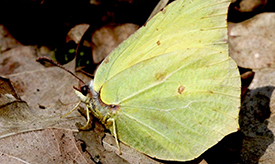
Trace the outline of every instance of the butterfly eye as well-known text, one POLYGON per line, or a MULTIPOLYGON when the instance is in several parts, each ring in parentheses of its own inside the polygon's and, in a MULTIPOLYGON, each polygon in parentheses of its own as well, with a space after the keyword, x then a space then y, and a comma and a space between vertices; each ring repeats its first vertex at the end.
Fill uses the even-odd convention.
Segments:
POLYGON ((81 90, 81 92, 85 97, 87 95, 89 91, 89 87, 87 85, 83 85, 85 86, 82 86, 80 92, 81 90))

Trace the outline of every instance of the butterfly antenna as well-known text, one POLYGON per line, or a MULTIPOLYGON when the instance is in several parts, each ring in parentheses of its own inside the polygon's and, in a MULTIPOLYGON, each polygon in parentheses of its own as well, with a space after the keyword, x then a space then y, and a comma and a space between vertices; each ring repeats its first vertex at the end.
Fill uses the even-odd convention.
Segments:
POLYGON ((38 57, 36 60, 36 61, 41 63, 48 62, 66 71, 72 75, 76 78, 82 83, 85 84, 83 80, 82 80, 72 72, 64 67, 60 64, 56 62, 50 58, 45 56, 40 56, 42 57, 38 57))

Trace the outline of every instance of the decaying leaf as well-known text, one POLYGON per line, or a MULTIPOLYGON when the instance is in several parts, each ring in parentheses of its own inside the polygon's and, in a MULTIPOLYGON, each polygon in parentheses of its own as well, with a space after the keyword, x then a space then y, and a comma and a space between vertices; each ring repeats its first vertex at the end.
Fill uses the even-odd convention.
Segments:
POLYGON ((0 25, 0 52, 6 51, 7 50, 11 48, 14 48, 21 45, 18 41, 11 36, 11 35, 3 25, 0 25))
POLYGON ((92 49, 94 61, 95 63, 99 63, 102 60, 116 47, 123 41, 136 31, 139 27, 138 26, 134 24, 128 23, 129 24, 113 25, 108 25, 104 26, 95 32, 92 37, 92 49))
POLYGON ((266 67, 270 67, 275 64, 275 57, 274 53, 275 49, 275 36, 274 32, 275 24, 275 13, 263 13, 243 22, 234 24, 232 23, 229 24, 229 34, 230 54, 233 59, 237 62, 238 66, 248 68, 257 69, 266 67))
POLYGON ((0 141, 0 150, 1 154, 0 159, 1 163, 9 164, 20 163, 62 163, 71 164, 75 163, 80 164, 91 164, 94 162, 89 158, 89 154, 81 152, 81 142, 76 142, 74 136, 72 132, 67 130, 53 129, 45 129, 39 130, 26 132, 17 134, 9 137, 2 138, 0 141))

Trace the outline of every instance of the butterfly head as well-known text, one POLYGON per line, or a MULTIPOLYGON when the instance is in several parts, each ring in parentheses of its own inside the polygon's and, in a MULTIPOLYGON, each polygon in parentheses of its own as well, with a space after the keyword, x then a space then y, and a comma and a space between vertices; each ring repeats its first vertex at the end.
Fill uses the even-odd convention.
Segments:
POLYGON ((94 82, 92 79, 89 83, 84 85, 79 88, 81 89, 79 89, 75 87, 74 88, 76 94, 80 99, 81 101, 85 103, 89 103, 93 97, 94 98, 97 97, 98 94, 95 92, 93 88, 94 82))

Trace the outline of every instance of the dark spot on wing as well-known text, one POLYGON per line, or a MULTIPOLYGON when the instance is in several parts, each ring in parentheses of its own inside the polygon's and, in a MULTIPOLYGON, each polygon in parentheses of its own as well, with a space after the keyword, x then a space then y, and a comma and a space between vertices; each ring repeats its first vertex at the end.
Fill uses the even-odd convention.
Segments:
POLYGON ((166 13, 166 9, 161 9, 161 11, 164 15, 166 13))
POLYGON ((182 94, 185 89, 185 87, 181 85, 178 89, 178 93, 181 94, 182 94))
POLYGON ((157 41, 157 45, 160 45, 161 44, 160 41, 157 41))
POLYGON ((159 81, 163 81, 161 80, 165 79, 166 75, 167 74, 163 72, 159 72, 155 74, 155 76, 158 82, 159 81))
POLYGON ((106 65, 109 61, 109 58, 107 58, 109 57, 105 58, 104 62, 106 65))

